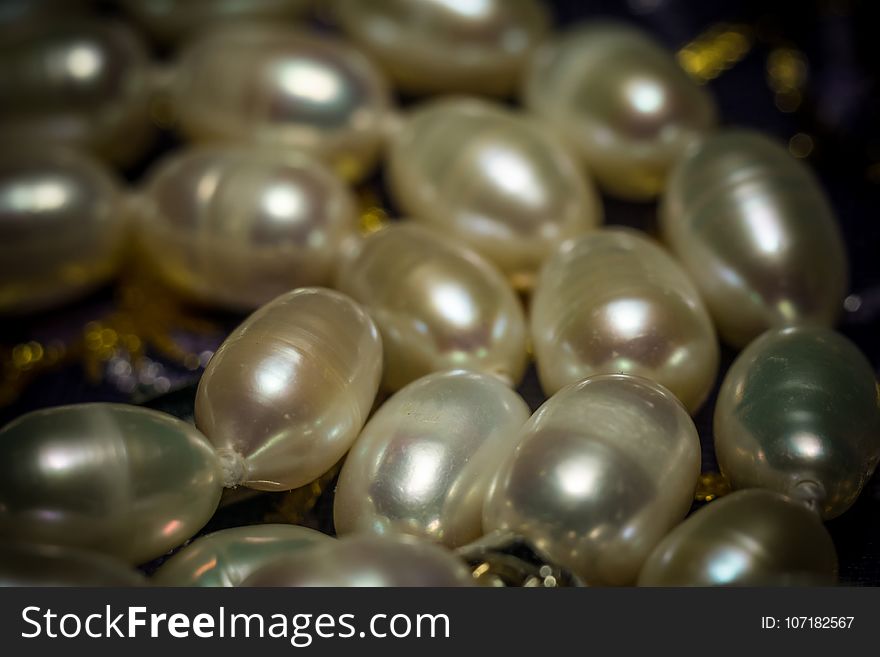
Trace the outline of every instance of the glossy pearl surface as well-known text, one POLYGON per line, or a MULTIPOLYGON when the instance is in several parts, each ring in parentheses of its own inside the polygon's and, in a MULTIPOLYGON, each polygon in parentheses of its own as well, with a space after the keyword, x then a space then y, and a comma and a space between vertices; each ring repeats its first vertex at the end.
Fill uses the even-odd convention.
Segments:
POLYGON ((716 121, 715 105, 707 91, 697 86, 678 65, 670 53, 646 33, 626 25, 608 22, 594 22, 588 26, 576 28, 538 50, 526 72, 523 95, 525 105, 556 128, 577 151, 584 164, 608 193, 625 199, 646 200, 658 196, 673 164, 702 133, 713 127, 716 121))
POLYGON ((874 370, 862 353, 846 338, 829 329, 801 327, 769 331, 746 348, 728 371, 720 390, 714 417, 715 448, 720 467, 734 488, 767 488, 795 497, 811 499, 825 518, 835 517, 850 507, 873 472, 880 457, 880 404, 874 370))
POLYGON ((370 62, 360 53, 341 41, 284 27, 246 25, 212 31, 194 42, 182 53, 172 86, 172 96, 179 126, 188 138, 198 141, 231 141, 260 143, 276 148, 295 148, 307 151, 328 162, 347 178, 359 178, 371 168, 380 146, 391 103, 386 83, 370 62))
POLYGON ((837 559, 833 541, 818 516, 804 505, 771 491, 752 489, 734 492, 697 511, 663 539, 644 564, 637 583, 641 586, 756 586, 815 581, 833 584, 836 579, 837 559))
POLYGON ((281 296, 256 311, 226 339, 210 361, 200 381, 195 402, 196 423, 232 467, 229 484, 239 484, 262 490, 288 490, 307 484, 326 472, 346 453, 365 422, 378 388, 382 361, 382 343, 375 325, 360 306, 340 293, 320 288, 302 288, 281 296))
POLYGON ((52 408, 28 413, 0 429, 0 479, 0 536, 18 540, 94 549, 135 564, 156 558, 195 534, 210 518, 217 507, 222 487, 219 462, 205 437, 192 426, 169 415, 140 407, 119 404, 91 403, 52 408))
POLYGON ((694 285, 677 263, 654 242, 630 230, 611 229, 591 233, 566 243, 546 265, 533 294, 530 315, 532 339, 540 380, 545 393, 551 395, 564 386, 596 374, 623 373, 640 375, 665 385, 692 413, 701 405, 714 383, 719 357, 717 341, 712 323, 694 285))
POLYGON ((282 524, 263 524, 221 530, 201 537, 178 552, 158 569, 151 579, 151 583, 162 586, 211 587, 237 587, 249 576, 263 565, 282 556, 294 555, 298 552, 334 540, 325 534, 305 527, 282 524))
POLYGON ((483 0, 479 2, 439 2, 435 0, 374 0, 367 2, 356 0, 336 0, 335 14, 343 30, 381 64, 398 88, 410 93, 462 92, 500 95, 511 92, 529 55, 548 31, 549 19, 542 5, 534 0, 483 0))
POLYGON ((307 9, 311 0, 248 0, 244 3, 240 0, 119 0, 126 12, 154 37, 163 42, 179 41, 193 34, 217 25, 239 21, 285 21, 297 17, 307 9))
POLYGON ((414 110, 391 141, 388 168, 390 190, 406 215, 475 249, 501 269, 517 287, 529 288, 542 263, 564 239, 586 232, 601 223, 602 211, 596 192, 562 144, 544 125, 521 113, 475 99, 434 100, 414 110))
POLYGON ((694 424, 681 404, 669 391, 646 379, 629 375, 599 375, 560 390, 541 407, 522 428, 514 453, 501 466, 484 508, 484 531, 512 531, 528 538, 547 558, 577 574, 588 585, 632 585, 645 558, 668 531, 684 518, 690 507, 700 469, 700 443, 694 424))
POLYGON ((834 325, 847 289, 847 258, 833 211, 813 174, 778 144, 755 132, 729 129, 712 136, 676 167, 669 180, 661 208, 661 224, 664 240, 693 277, 713 315, 723 340, 741 348, 768 328, 804 324, 834 325))
POLYGON ((473 585, 473 578, 463 562, 446 549, 411 536, 394 536, 356 535, 328 544, 322 544, 311 549, 266 565, 245 580, 243 586, 260 587, 456 587, 473 585))
POLYGON ((294 288, 329 284, 343 243, 356 238, 358 229, 354 199, 344 183, 320 163, 299 153, 236 147, 189 149, 159 164, 138 205, 138 233, 149 260, 167 282, 185 294, 208 303, 239 310, 251 310, 294 288))
POLYGON ((530 415, 529 407, 518 394, 493 377, 460 370, 429 375, 405 387, 383 404, 367 424, 347 457, 340 475, 334 502, 335 527, 339 535, 362 531, 382 534, 405 533, 425 537, 455 548, 482 536, 482 509, 489 486, 500 462, 513 451, 518 431, 530 415))
POLYGON ((100 284, 113 274, 118 264, 125 228, 117 181, 101 163, 86 155, 64 149, 55 149, 0 154, 0 313, 17 313, 41 310, 74 299, 100 284))
POLYGON ((147 52, 135 33, 121 23, 70 18, 41 23, 28 28, 10 30, 0 34, 0 129, 0 147, 6 151, 20 152, 32 149, 34 144, 60 144, 87 149, 118 163, 127 164, 140 155, 153 136, 149 115, 153 84, 147 52))
POLYGON ((130 566, 102 554, 64 547, 10 542, 0 544, 0 587, 47 587, 70 586, 97 587, 124 587, 146 585, 146 579, 130 566))
POLYGON ((493 374, 515 385, 521 378, 526 365, 526 323, 520 303, 502 275, 479 255, 438 234, 414 225, 394 224, 368 237, 356 257, 341 268, 337 287, 363 305, 374 319, 382 336, 384 350, 383 389, 396 390, 424 375, 445 369, 462 368, 493 374))

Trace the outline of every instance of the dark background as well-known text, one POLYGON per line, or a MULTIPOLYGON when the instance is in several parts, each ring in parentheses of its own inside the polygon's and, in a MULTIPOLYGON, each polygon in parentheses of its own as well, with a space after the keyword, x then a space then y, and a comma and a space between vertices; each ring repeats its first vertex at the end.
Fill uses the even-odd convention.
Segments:
MULTIPOLYGON (((880 2, 836 0, 808 1, 602 0, 559 0, 548 3, 558 28, 598 16, 621 18, 643 26, 674 51, 727 23, 747 31, 753 43, 746 55, 708 83, 719 104, 723 125, 747 126, 769 133, 784 143, 811 144, 805 161, 817 172, 836 210, 846 240, 850 261, 851 291, 838 329, 857 343, 877 370, 880 365, 880 337, 877 332, 880 307, 880 90, 880 2), (778 90, 773 88, 770 64, 775 53, 787 52, 806 64, 806 76, 797 87, 800 103, 781 102, 778 90)), ((143 401, 185 417, 191 411, 194 389, 200 370, 183 367, 148 347, 147 354, 161 369, 168 385, 177 392, 156 396, 157 388, 139 385, 134 393, 115 384, 111 376, 89 377, 82 363, 74 360, 42 372, 18 390, 15 399, 0 407, 0 425, 28 410, 78 401, 143 401)), ((880 585, 880 476, 875 476, 851 511, 827 524, 839 551, 841 584, 880 585)), ((0 318, 0 375, 8 376, 13 346, 35 339, 45 342, 79 333, 86 322, 112 312, 121 300, 117 286, 111 285, 72 305, 28 318, 0 318)), ((223 507, 203 532, 284 517, 329 530, 330 493, 325 492, 305 517, 290 516, 290 498, 283 495, 265 495, 223 507)), ((632 225, 654 233, 656 205, 625 203, 604 198, 606 223, 632 225)), ((199 309, 219 329, 213 336, 174 335, 177 340, 199 343, 194 349, 212 349, 242 318, 199 309)), ((714 395, 695 418, 703 444, 703 472, 717 472, 712 441, 714 395)), ((163 131, 152 151, 123 174, 135 184, 158 156, 179 145, 173 134, 163 131)), ((519 390, 534 408, 544 399, 532 370, 519 390)), ((365 187, 395 216, 378 173, 365 187)), ((98 2, 96 11, 112 16, 118 13, 110 3, 98 2)), ((170 54, 154 44, 156 59, 167 59, 170 54)), ((722 375, 735 354, 725 350, 722 375)), ((324 28, 319 10, 314 22, 324 28)))

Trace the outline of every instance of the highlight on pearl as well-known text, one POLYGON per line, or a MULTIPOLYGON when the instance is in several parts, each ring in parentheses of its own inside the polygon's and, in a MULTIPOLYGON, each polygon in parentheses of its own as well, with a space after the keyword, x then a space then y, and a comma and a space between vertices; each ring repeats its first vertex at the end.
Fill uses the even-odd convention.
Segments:
POLYGON ((549 18, 542 4, 534 0, 482 0, 478 2, 457 2, 430 0, 335 0, 334 14, 343 30, 381 65, 399 89, 409 93, 463 92, 505 96, 513 90, 529 55, 548 32, 549 18))
POLYGON ((358 238, 358 222, 354 199, 345 184, 319 162, 301 153, 234 146, 189 148, 165 160, 156 168, 137 205, 139 240, 153 266, 168 284, 187 295, 204 302, 238 310, 251 310, 294 288, 331 284, 335 264, 344 243, 358 238))
POLYGON ((525 369, 527 332, 524 315, 519 301, 501 274, 478 254, 435 232, 405 223, 391 225, 368 237, 357 254, 341 267, 337 283, 339 289, 361 303, 374 319, 382 336, 384 358, 383 389, 394 391, 428 373, 447 369, 462 368, 493 374, 514 385, 519 382, 525 369))
POLYGON ((532 340, 540 380, 545 393, 551 395, 564 386, 596 374, 621 372, 640 375, 658 382, 673 392, 692 413, 699 408, 713 386, 718 368, 719 352, 713 325, 694 285, 682 269, 662 248, 633 230, 609 229, 591 233, 567 242, 545 266, 533 294, 530 315, 532 340))
POLYGON ((152 584, 163 586, 208 587, 237 587, 254 572, 267 563, 281 556, 292 556, 301 551, 334 540, 325 534, 305 527, 282 524, 264 524, 225 529, 200 537, 176 553, 167 561, 163 563, 150 580, 152 584))
POLYGON ((75 299, 107 280, 117 269, 125 234, 125 226, 118 181, 103 164, 87 155, 62 148, 40 148, 21 152, 7 152, 0 156, 0 313, 21 313, 42 310, 75 299))
POLYGON ((803 504, 771 491, 751 489, 734 492, 713 502, 698 511, 669 533, 654 550, 643 566, 638 581, 639 586, 681 587, 686 586, 776 586, 786 584, 833 585, 837 578, 837 558, 833 541, 818 516, 803 504))
POLYGON ((734 488, 766 488, 811 502, 825 519, 832 518, 846 511, 855 501, 880 459, 880 400, 874 370, 866 358, 849 340, 829 329, 814 327, 800 327, 769 331, 749 345, 731 366, 720 389, 714 417, 715 448, 720 468, 734 488))
POLYGON ((129 15, 152 36, 162 42, 176 42, 206 29, 239 21, 287 21, 297 18, 308 9, 312 0, 248 0, 244 3, 240 0, 120 0, 120 4, 129 15))
POLYGON ((252 587, 450 587, 473 586, 474 582, 469 570, 454 554, 439 546, 412 536, 380 536, 363 534, 348 537, 326 544, 322 544, 287 557, 278 559, 260 568, 243 582, 243 586, 252 587))
POLYGON ((273 491, 287 490, 308 484, 329 470, 349 449, 366 420, 378 388, 382 361, 382 342, 374 323, 359 305, 343 294, 322 288, 302 288, 280 296, 251 315, 223 343, 209 363, 199 383, 195 403, 196 424, 216 447, 226 466, 226 484, 273 491))
POLYGON ((628 25, 611 22, 596 21, 570 30, 536 51, 526 72, 522 95, 525 105, 557 129, 576 150, 584 164, 605 191, 617 197, 633 200, 649 200, 659 195, 671 167, 701 135, 716 124, 715 103, 706 90, 696 85, 678 65, 671 53, 646 33, 628 25))
POLYGON ((669 391, 652 381, 631 375, 598 375, 562 389, 545 402, 522 428, 515 451, 501 466, 485 503, 484 531, 511 531, 525 536, 551 561, 571 570, 589 585, 628 585, 634 583, 641 565, 661 538, 684 518, 691 505, 700 469, 700 445, 696 428, 683 406, 669 391))
POLYGON ((195 41, 182 52, 171 86, 171 95, 180 129, 189 138, 196 141, 238 141, 305 150, 327 162, 347 179, 359 179, 371 169, 381 144, 391 108, 390 93, 384 80, 368 59, 342 41, 285 27, 262 25, 243 25, 212 30, 195 41))
POLYGON ((91 549, 137 564, 156 558, 195 534, 211 518, 218 504, 222 487, 219 461, 204 436, 191 425, 166 414, 136 406, 104 403, 90 403, 58 407, 27 413, 0 429, 0 538, 91 549))
POLYGON ((145 585, 147 581, 140 573, 129 566, 103 554, 66 547, 14 542, 0 542, 0 587, 124 587, 145 585))
POLYGON ((590 230, 601 223, 602 207, 591 181, 584 176, 562 142, 541 123, 519 112, 476 99, 438 99, 415 109, 392 139, 387 162, 390 191, 406 215, 473 248, 499 267, 517 288, 529 289, 541 265, 562 241, 590 230))
POLYGON ((778 144, 754 131, 724 130, 711 137, 679 163, 671 175, 660 209, 662 236, 684 266, 691 273, 713 315, 723 341, 741 348, 768 328, 804 324, 834 325, 847 289, 847 256, 832 208, 813 174, 778 144))
POLYGON ((493 377, 461 370, 431 374, 408 385, 383 404, 366 425, 348 455, 341 471, 334 501, 335 528, 340 535, 355 532, 373 532, 379 534, 407 533, 438 541, 450 547, 457 547, 481 537, 483 504, 498 465, 516 446, 515 438, 530 414, 528 406, 520 396, 493 377))
POLYGON ((19 29, 11 29, 0 34, 0 49, 3 53, 0 81, 0 146, 4 151, 20 153, 32 149, 34 144, 52 143, 85 149, 119 164, 128 164, 141 155, 154 136, 149 117, 150 101, 153 91, 153 77, 146 49, 134 32, 122 23, 74 18, 42 22, 19 29))

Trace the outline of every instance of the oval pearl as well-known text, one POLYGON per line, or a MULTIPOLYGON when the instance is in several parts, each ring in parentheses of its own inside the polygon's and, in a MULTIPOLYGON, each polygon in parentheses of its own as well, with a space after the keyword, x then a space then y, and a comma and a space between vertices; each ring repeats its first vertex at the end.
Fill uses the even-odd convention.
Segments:
POLYGON ((212 31, 194 42, 182 54, 172 84, 172 98, 180 128, 186 136, 195 141, 248 141, 279 148, 295 148, 307 151, 329 163, 346 178, 359 178, 370 170, 378 153, 391 107, 388 86, 370 61, 342 41, 282 27, 246 25, 212 31))
POLYGON ((673 170, 660 210, 663 238, 693 277, 713 315, 723 341, 740 348, 769 328, 805 324, 832 325, 838 316, 847 287, 847 258, 832 208, 811 172, 779 145, 755 132, 729 129, 709 138, 673 170))
POLYGON ((684 586, 750 586, 773 585, 784 582, 817 581, 832 585, 836 579, 837 559, 833 541, 818 516, 805 506, 772 491, 753 489, 734 492, 702 508, 669 533, 646 560, 638 579, 639 586, 679 587, 684 586))
POLYGON ((0 143, 5 151, 26 152, 36 144, 52 143, 84 148, 120 164, 129 164, 140 155, 149 144, 154 134, 149 115, 153 83, 147 51, 137 35, 123 24, 107 21, 71 18, 63 21, 52 21, 26 29, 11 30, 0 38, 0 48, 4 53, 0 63, 0 143))
POLYGON ((682 405, 668 390, 646 379, 629 375, 599 375, 562 389, 540 407, 522 429, 513 456, 505 460, 490 491, 484 511, 484 530, 512 531, 525 536, 550 560, 572 571, 589 585, 627 585, 633 583, 645 558, 668 531, 684 518, 690 507, 700 470, 700 443, 694 424, 682 405))
POLYGON ((714 417, 715 448, 719 466, 734 488, 768 488, 790 496, 811 498, 826 519, 845 512, 855 501, 880 459, 880 401, 874 371, 870 363, 849 340, 829 329, 802 327, 769 331, 746 348, 729 369, 720 390, 714 417))
POLYGON ((526 72, 522 99, 529 109, 545 119, 571 144, 605 192, 621 198, 633 200, 649 200, 658 195, 673 164, 700 135, 714 126, 716 119, 715 105, 707 91, 697 86, 678 65, 670 53, 646 33, 627 25, 609 22, 594 22, 588 26, 575 28, 537 51, 526 72))
POLYGON ((347 537, 326 545, 322 545, 273 562, 260 569, 245 580, 242 586, 255 587, 454 587, 474 585, 472 576, 461 560, 444 548, 411 536, 378 536, 366 534, 347 537))
POLYGON ((347 457, 339 478, 334 503, 335 528, 339 534, 361 532, 414 534, 455 548, 482 536, 482 507, 498 464, 515 448, 514 438, 531 413, 528 406, 518 394, 493 377, 460 370, 429 375, 405 387, 383 404, 367 424, 347 457))
POLYGON ((263 565, 281 556, 287 556, 332 540, 329 536, 305 527, 282 524, 265 524, 225 529, 201 537, 175 554, 158 569, 151 579, 151 583, 162 586, 211 587, 236 587, 263 565))
POLYGON ((55 148, 3 154, 0 158, 0 313, 17 313, 41 310, 72 300, 86 293, 111 277, 118 265, 124 238, 125 226, 117 181, 103 165, 89 156, 64 149, 55 148))
POLYGON ((358 236, 358 222, 354 200, 346 185, 322 165, 307 156, 293 152, 224 147, 190 149, 165 160, 154 173, 138 205, 138 226, 141 242, 152 264, 167 283, 185 294, 205 302, 237 310, 251 310, 294 288, 330 284, 342 244, 358 236))
POLYGON ((383 388, 393 391, 420 377, 435 371, 460 368, 494 374, 514 385, 521 379, 526 365, 526 325, 520 302, 497 270, 475 253, 440 235, 417 226, 396 224, 389 226, 366 239, 357 256, 341 268, 337 287, 362 304, 374 319, 381 333, 384 349, 383 388))
POLYGON ((408 93, 430 93, 461 92, 503 95, 512 92, 529 55, 548 32, 549 18, 543 6, 534 0, 484 0, 478 3, 459 3, 422 0, 383 0, 368 2, 353 0, 337 0, 335 15, 344 31, 382 66, 398 88, 408 93))
POLYGON ((24 415, 0 429, 0 480, 0 536, 28 541, 94 549, 136 564, 158 557, 196 533, 208 521, 218 506, 222 485, 218 460, 204 436, 189 424, 161 412, 123 404, 89 403, 46 409, 24 415))
POLYGON ((125 564, 102 554, 65 547, 13 542, 0 543, 0 587, 57 587, 64 586, 87 587, 118 587, 141 586, 147 583, 142 574, 125 564))
POLYGON ((518 288, 529 288, 540 266, 563 240, 590 230, 601 222, 601 205, 592 184, 582 174, 562 143, 541 124, 518 112, 475 99, 439 99, 415 109, 392 140, 388 158, 389 188, 400 207, 412 218, 473 248, 498 266, 518 288))
POLYGON ((261 490, 280 491, 304 486, 326 472, 346 453, 365 422, 377 391, 381 373, 382 343, 375 325, 359 305, 340 293, 320 288, 303 288, 284 294, 252 314, 226 339, 210 361, 200 381, 195 402, 196 423, 231 466, 229 485, 239 484, 261 490))
POLYGON ((549 396, 564 386, 596 374, 623 373, 640 375, 660 383, 676 395, 692 413, 698 409, 713 386, 718 367, 719 353, 713 325, 694 285, 674 260, 654 242, 632 230, 612 229, 591 233, 566 243, 544 268, 532 297, 531 314, 531 334, 539 376, 544 392, 549 396))
POLYGON ((288 21, 305 12, 312 0, 248 0, 244 3, 240 0, 119 0, 128 15, 155 38, 163 42, 178 42, 196 33, 218 25, 240 21, 288 21))

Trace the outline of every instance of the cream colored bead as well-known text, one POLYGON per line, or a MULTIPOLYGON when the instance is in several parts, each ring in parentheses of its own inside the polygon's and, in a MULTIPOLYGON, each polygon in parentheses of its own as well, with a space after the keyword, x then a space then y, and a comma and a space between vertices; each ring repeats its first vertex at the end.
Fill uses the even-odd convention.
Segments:
POLYGON ((235 587, 265 564, 280 557, 294 555, 298 552, 334 540, 327 535, 305 527, 282 524, 263 524, 225 529, 200 537, 163 563, 150 580, 152 584, 163 586, 210 587, 235 587))
POLYGON ((635 200, 650 200, 660 193, 670 168, 703 133, 714 126, 716 119, 715 105, 707 91, 697 86, 678 65, 670 53, 646 33, 625 24, 598 21, 571 30, 538 50, 526 72, 523 95, 525 105, 555 128, 577 151, 586 167, 596 178, 604 190, 617 197, 635 200))
POLYGON ((814 327, 797 327, 769 331, 751 343, 734 362, 723 381, 715 408, 714 423, 715 447, 719 466, 734 488, 766 488, 811 501, 823 518, 832 518, 846 511, 855 501, 880 460, 880 400, 874 367, 852 342, 829 329, 814 327))
POLYGON ((14 542, 0 543, 0 587, 33 587, 38 586, 55 587, 66 586, 89 587, 124 587, 146 585, 146 579, 135 569, 104 554, 66 547, 14 542))
POLYGON ((0 536, 17 540, 93 549, 138 565, 161 555, 196 533, 214 515, 222 487, 220 463, 207 440, 195 427, 166 414, 140 407, 117 404, 93 403, 58 407, 28 413, 0 429, 0 480, 0 536))
POLYGON ((403 211, 415 220, 469 246, 497 265, 518 288, 529 289, 540 266, 562 241, 590 230, 601 223, 602 208, 591 182, 585 178, 563 144, 541 123, 521 113, 479 100, 458 98, 436 100, 415 109, 392 140, 389 152, 388 169, 390 190, 403 211))
POLYGON ((199 383, 195 404, 196 423, 219 451, 227 466, 227 485, 239 484, 261 490, 286 490, 305 485, 327 472, 348 450, 366 420, 376 394, 381 373, 382 347, 377 329, 361 307, 342 294, 321 288, 302 288, 279 297, 255 312, 224 341, 209 363, 199 383))
POLYGON ((197 33, 221 24, 230 24, 243 21, 287 21, 297 18, 307 10, 312 0, 248 0, 244 3, 240 0, 119 0, 126 12, 141 26, 155 38, 164 43, 178 42, 197 33))
POLYGON ((36 145, 56 144, 85 149, 119 164, 129 164, 142 154, 154 136, 149 116, 153 84, 153 75, 146 50, 137 35, 121 23, 72 17, 65 20, 48 20, 23 29, 11 29, 0 35, 0 49, 3 53, 0 63, 0 149, 18 154, 27 153, 36 145))
POLYGON ((125 234, 125 225, 117 180, 101 163, 84 154, 60 148, 0 154, 0 313, 18 313, 42 310, 75 299, 107 280, 117 268, 125 234))
POLYGON ((490 484, 499 464, 513 451, 518 431, 530 415, 529 408, 520 396, 495 378, 462 370, 431 374, 408 385, 383 404, 367 424, 347 457, 340 475, 334 502, 335 528, 340 535, 354 532, 405 533, 425 537, 455 548, 482 536, 482 508, 490 484))
POLYGON ((770 491, 751 489, 732 493, 704 507, 673 530, 655 549, 642 568, 638 582, 639 586, 777 586, 789 584, 830 585, 836 581, 837 559, 833 541, 817 515, 802 504, 770 491))
POLYGON ((535 0, 485 0, 475 3, 438 2, 434 0, 336 0, 335 14, 343 30, 372 56, 387 72, 397 87, 409 93, 463 92, 498 95, 511 93, 529 55, 548 32, 549 18, 543 6, 535 0))
POLYGON ((301 153, 230 146, 193 148, 172 156, 158 166, 138 203, 138 234, 152 265, 168 283, 185 294, 205 302, 238 310, 251 310, 292 289, 300 287, 330 285, 334 268, 344 243, 358 238, 358 223, 354 200, 346 185, 320 163, 301 153))
POLYGON ((804 324, 834 325, 847 289, 847 256, 832 208, 813 174, 778 144, 756 132, 741 130, 724 130, 709 138, 674 169, 663 199, 660 216, 664 240, 693 277, 713 315, 723 341, 741 348, 768 328, 804 324))
POLYGON ((388 536, 358 535, 341 539, 328 545, 323 544, 266 565, 245 580, 242 586, 257 587, 447 587, 474 586, 474 580, 462 561, 446 549, 411 536, 388 536))
POLYGON ((632 230, 610 229, 591 233, 566 243, 544 268, 533 296, 530 314, 532 340, 540 379, 545 393, 551 395, 564 386, 596 374, 619 372, 640 375, 662 384, 677 396, 692 413, 698 409, 714 384, 719 358, 717 339, 709 316, 693 283, 675 261, 654 242, 632 230))
POLYGON ((502 463, 484 508, 484 531, 510 531, 524 535, 550 560, 571 570, 589 585, 626 585, 634 583, 643 562, 666 533, 684 518, 690 507, 700 469, 700 443, 694 424, 681 404, 668 390, 646 379, 629 375, 599 375, 559 390, 532 417, 522 428, 514 454, 502 463))
POLYGON ((171 86, 172 101, 180 129, 189 138, 196 141, 231 141, 257 143, 277 148, 295 148, 307 151, 328 163, 346 178, 360 178, 371 169, 380 147, 391 107, 389 91, 384 80, 368 59, 345 43, 334 38, 280 26, 244 25, 211 30, 182 51, 171 86))
POLYGON ((425 374, 446 369, 461 368, 494 374, 514 386, 521 379, 526 365, 526 326, 520 303, 498 271, 475 253, 440 235, 418 226, 402 223, 391 225, 366 239, 358 254, 342 267, 338 282, 339 289, 364 305, 376 322, 382 336, 384 351, 383 388, 395 391, 425 374))

